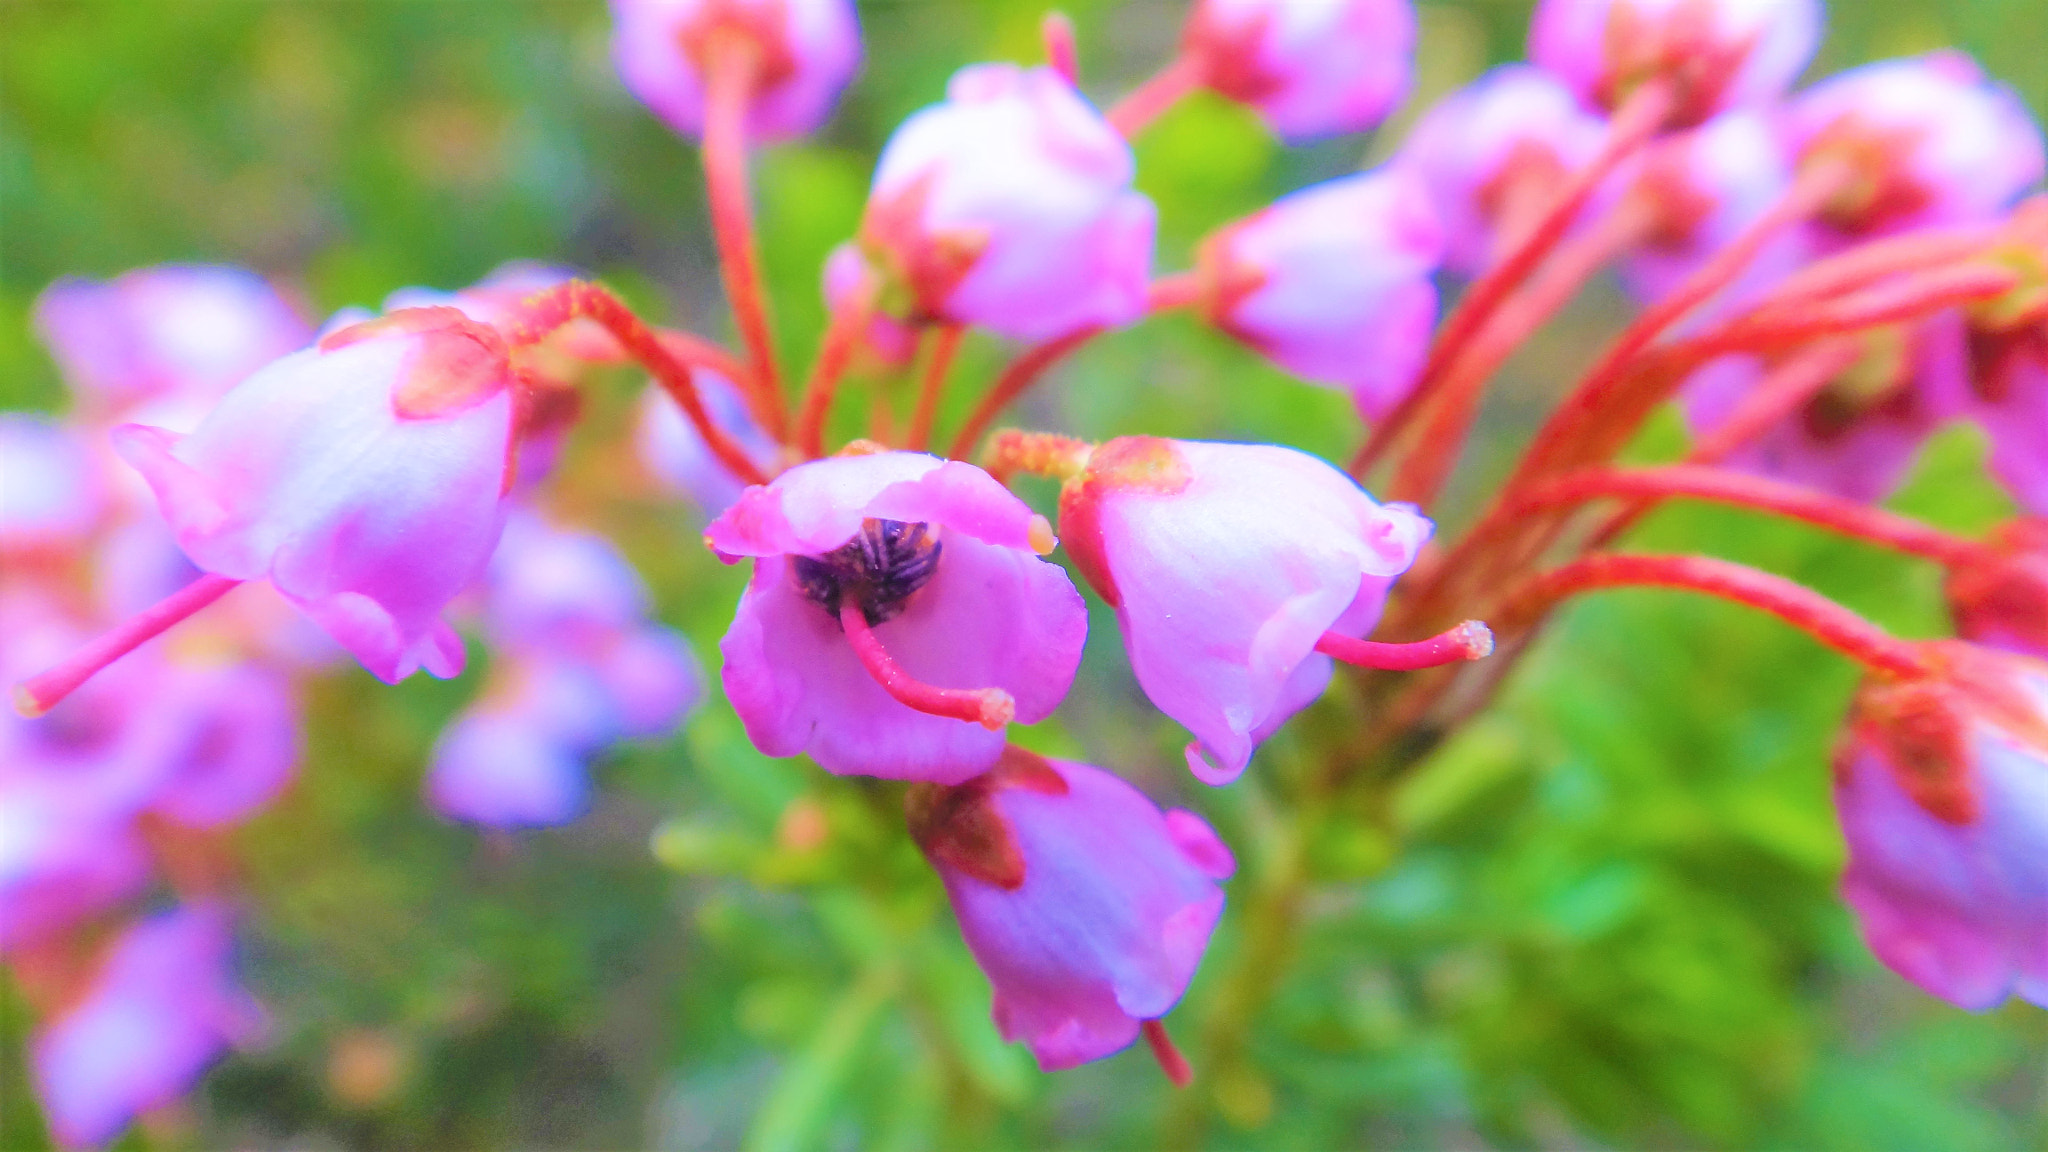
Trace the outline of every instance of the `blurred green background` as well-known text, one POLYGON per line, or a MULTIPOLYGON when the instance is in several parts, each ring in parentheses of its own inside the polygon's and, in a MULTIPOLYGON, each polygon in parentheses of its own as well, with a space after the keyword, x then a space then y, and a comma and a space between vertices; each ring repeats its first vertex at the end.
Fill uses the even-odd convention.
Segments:
MULTIPOLYGON (((1843 853, 1827 800, 1826 759, 1853 672, 1802 638, 1716 604, 1630 593, 1582 604, 1551 635, 1498 706, 1406 780, 1303 813, 1289 783, 1355 721, 1343 692, 1291 724, 1233 789, 1199 789, 1179 766, 1180 731, 1143 707, 1101 608, 1082 680, 1060 714, 1022 739, 1121 770, 1157 798, 1205 811, 1240 851, 1230 915, 1174 1027, 1205 1077, 1176 1095, 1141 1051, 1051 1077, 993 1035, 988 994, 885 792, 754 754, 729 711, 714 703, 678 738, 610 756, 594 811, 571 827, 523 836, 481 835, 437 821, 417 799, 425 749, 481 676, 385 688, 353 671, 314 687, 309 760, 288 798, 246 828, 249 979, 277 1022, 272 1044, 223 1064, 190 1102, 126 1137, 126 1147, 1119 1148, 1178 1142, 1224 1147, 1717 1147, 1989 1149, 2048 1145, 2048 1016, 2023 1005, 1975 1018, 1923 996, 1872 961, 1832 891, 1843 853)), ((292 286, 316 315, 409 285, 461 286, 509 257, 551 259, 596 271, 667 321, 725 334, 694 152, 626 97, 608 67, 606 14, 596 0, 0 0, 0 407, 60 409, 63 389, 27 324, 32 297, 51 279, 175 260, 244 262, 292 286)), ((815 341, 821 256, 853 229, 876 148, 962 62, 1037 58, 1038 3, 1027 0, 885 0, 862 4, 869 63, 828 130, 758 161, 761 238, 786 355, 800 363, 815 341)), ((1292 382, 1194 325, 1170 319, 1098 342, 1026 405, 1029 423, 1097 436, 1128 432, 1273 439, 1340 456, 1358 435, 1345 399, 1292 382)), ((1177 110, 1141 143, 1141 184, 1161 205, 1161 268, 1183 267, 1202 232, 1285 191, 1385 154, 1417 105, 1375 136, 1285 151, 1242 111, 1205 97, 1177 110)), ((557 503, 620 540, 710 666, 741 577, 702 552, 691 515, 620 483, 615 450, 637 382, 620 374, 593 404, 557 503)), ((1807 580, 1913 635, 1941 627, 1933 571, 1731 512, 1677 508, 1644 527, 1647 543, 1733 555, 1807 580)), ((2044 107, 2048 30, 2037 0, 1861 0, 1838 4, 1817 71, 1955 43, 2044 107)), ((1603 286, 1510 366, 1443 518, 1455 523, 1621 308, 1603 286)), ((1106 101, 1166 58, 1182 3, 1066 3, 1080 29, 1084 86, 1106 101)), ((1526 2, 1424 4, 1419 103, 1520 52, 1526 2)), ((1939 438, 1898 505, 1962 529, 2003 514, 1967 433, 1939 438)), ((0 988, 0 1148, 42 1145, 18 1054, 31 1021, 0 988)), ((977 337, 957 378, 986 379, 1005 350, 977 337)))

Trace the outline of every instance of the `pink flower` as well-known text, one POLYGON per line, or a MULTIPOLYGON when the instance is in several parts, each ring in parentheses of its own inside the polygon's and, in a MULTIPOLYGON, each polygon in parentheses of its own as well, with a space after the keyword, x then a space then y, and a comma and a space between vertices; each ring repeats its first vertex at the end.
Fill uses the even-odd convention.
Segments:
POLYGON ((99 1145, 115 1138, 137 1114, 169 1104, 188 1091, 230 1045, 252 1041, 263 1027, 262 1011, 236 983, 232 970, 231 916, 225 908, 211 904, 189 906, 139 922, 118 939, 99 966, 86 997, 43 1025, 31 1041, 34 1084, 53 1137, 70 1148, 99 1145))
POLYGON ((1186 754, 1190 769, 1208 784, 1226 784, 1244 771, 1255 745, 1322 692, 1332 672, 1331 659, 1316 650, 1325 633, 1362 638, 1376 623, 1387 591, 1430 534, 1431 524, 1409 505, 1379 505, 1338 470, 1306 454, 1277 446, 1189 442, 1128 436, 1104 443, 1062 493, 1060 515, 1070 555, 1095 589, 1116 609, 1134 673, 1153 704, 1196 735, 1186 754))
MULTIPOLYGON (((1798 412, 1727 458, 1726 465, 1816 488, 1853 500, 1876 503, 1890 495, 1902 481, 1931 431, 1963 412, 1968 384, 1967 356, 1960 317, 1948 313, 1891 335, 1897 343, 1896 356, 1861 361, 1824 388, 1798 412)), ((1705 434, 1729 417, 1762 376, 1762 366, 1751 357, 1727 357, 1707 365, 1686 382, 1682 396, 1687 421, 1696 434, 1705 434)))
POLYGON ((91 453, 81 440, 63 427, 23 414, 0 412, 0 552, 60 548, 76 544, 94 529, 104 508, 105 494, 91 453))
POLYGON ((614 62, 626 87, 677 131, 696 138, 704 133, 707 76, 714 53, 753 53, 757 86, 749 107, 748 135, 765 141, 805 135, 821 126, 860 63, 861 49, 856 13, 850 0, 612 0, 614 62))
POLYGON ((1553 76, 1537 68, 1518 64, 1499 67, 1439 103, 1422 118, 1401 148, 1396 162, 1418 174, 1428 187, 1443 226, 1446 265, 1470 276, 1486 269, 1500 245, 1518 234, 1572 172, 1586 164, 1600 147, 1604 129, 1553 76))
POLYGON ((99 404, 118 405, 144 398, 182 397, 209 402, 269 362, 305 346, 313 337, 311 326, 268 282, 251 272, 232 267, 169 265, 134 270, 106 282, 66 279, 45 290, 36 303, 36 327, 74 389, 99 404))
POLYGON ((137 424, 117 429, 117 448, 149 481, 186 554, 202 571, 233 580, 267 580, 381 678, 394 683, 422 666, 440 677, 459 673, 464 658, 460 640, 440 618, 442 608, 481 573, 496 543, 502 519, 501 496, 511 482, 515 400, 505 346, 495 332, 448 308, 410 309, 330 335, 317 347, 282 359, 234 389, 189 436, 137 424))
POLYGON ((949 82, 946 101, 913 114, 891 137, 880 157, 859 242, 882 277, 884 303, 899 296, 911 319, 977 324, 1017 340, 1042 340, 1088 325, 1113 326, 1133 321, 1145 311, 1156 213, 1149 200, 1131 188, 1135 165, 1128 145, 1065 79, 1049 69, 986 63, 962 69, 949 82))
POLYGON ((1972 1011, 1989 1010, 2011 995, 2048 1005, 2048 726, 2048 665, 1948 642, 1949 668, 1937 678, 1865 686, 1859 697, 1848 742, 1835 764, 1835 800, 1850 854, 1841 887, 1873 952, 1888 966, 1926 991, 1972 1011))
MULTIPOLYGON (((690 501, 705 518, 715 517, 732 505, 746 486, 712 452, 673 398, 659 387, 649 387, 640 403, 635 441, 638 458, 663 488, 690 501)), ((764 473, 773 473, 780 463, 781 447, 754 422, 743 399, 734 384, 706 369, 693 371, 693 382, 713 423, 731 436, 764 473)))
POLYGON ((1043 720, 1062 699, 1077 667, 1086 633, 1086 607, 1063 570, 1040 559, 1054 545, 1048 525, 989 475, 970 465, 907 451, 816 460, 790 469, 765 486, 752 487, 706 531, 706 541, 722 555, 755 557, 755 571, 722 644, 726 691, 757 747, 774 757, 808 753, 830 772, 956 783, 987 769, 1002 752, 1004 722, 1043 720))
POLYGON ((1236 869, 1231 852, 1201 818, 1182 809, 1163 813, 1144 795, 1111 773, 1087 765, 1046 759, 1011 747, 993 771, 955 787, 916 785, 907 800, 912 833, 942 878, 969 948, 994 986, 994 1020, 1004 1039, 1026 1043, 1046 1071, 1072 1067, 1120 1051, 1179 1001, 1202 957, 1225 902, 1219 883, 1236 869))
MULTIPOLYGON (((1633 176, 1627 195, 1635 198, 1626 209, 1653 212, 1650 238, 1632 249, 1623 268, 1627 285, 1640 298, 1653 301, 1668 294, 1778 202, 1790 185, 1792 173, 1784 155, 1779 128, 1774 118, 1749 109, 1724 114, 1693 130, 1665 139, 1650 150, 1633 176)), ((1811 243, 1797 231, 1785 231, 1765 247, 1733 285, 1721 292, 1722 300, 1749 299, 1811 258, 1811 243)))
POLYGON ((1328 181, 1288 195, 1267 208, 1216 233, 1202 250, 1202 272, 1208 292, 1203 305, 1211 321, 1297 375, 1348 390, 1369 419, 1383 414, 1406 394, 1425 356, 1437 314, 1437 293, 1431 278, 1443 250, 1443 233, 1422 183, 1400 168, 1389 168, 1328 181))
POLYGON ((2006 86, 1987 82, 1971 58, 1949 49, 1922 57, 1872 63, 1834 76, 1799 95, 1787 108, 1788 125, 1794 150, 1806 164, 1825 158, 1851 165, 1857 180, 1824 209, 1822 220, 1834 232, 1855 236, 1988 219, 2002 212, 2044 172, 2041 133, 2017 96, 2006 86))
POLYGON ((1229 98, 1253 106, 1280 137, 1296 144, 1332 134, 1365 131, 1382 121, 1409 90, 1416 33, 1415 17, 1408 0, 1199 0, 1184 32, 1183 53, 1200 67, 1208 85, 1229 98))
POLYGON ((1528 50, 1530 61, 1556 74, 1591 106, 1612 111, 1638 87, 1655 78, 1674 85, 1676 127, 1697 124, 1726 109, 1766 105, 1782 95, 1812 58, 1820 37, 1822 18, 1819 0, 1540 0, 1532 19, 1528 50))

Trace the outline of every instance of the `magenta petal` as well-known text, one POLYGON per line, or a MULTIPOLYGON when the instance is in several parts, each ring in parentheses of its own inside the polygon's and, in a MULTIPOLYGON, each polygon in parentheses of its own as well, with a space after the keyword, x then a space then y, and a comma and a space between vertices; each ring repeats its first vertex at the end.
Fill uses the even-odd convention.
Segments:
MULTIPOLYGON (((211 480, 172 453, 184 436, 146 425, 132 424, 115 427, 111 436, 116 451, 146 479, 160 504, 165 518, 176 530, 180 545, 189 552, 207 547, 227 527, 229 516, 211 480)), ((214 572, 240 579, 254 579, 263 574, 262 559, 254 554, 222 555, 216 551, 214 572)))

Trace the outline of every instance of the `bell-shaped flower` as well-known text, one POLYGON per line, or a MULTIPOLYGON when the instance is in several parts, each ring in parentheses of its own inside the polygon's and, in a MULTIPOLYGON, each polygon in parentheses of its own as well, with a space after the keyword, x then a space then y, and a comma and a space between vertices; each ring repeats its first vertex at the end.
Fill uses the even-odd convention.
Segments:
MULTIPOLYGON (((728 509, 746 486, 706 445, 703 438, 672 397, 659 387, 649 387, 640 403, 634 444, 640 461, 663 489, 690 501, 707 521, 728 509)), ((739 390, 723 377, 701 367, 691 375, 696 390, 713 424, 726 433, 765 474, 772 474, 780 464, 781 446, 755 423, 739 390)))
POLYGON ((1219 882, 1236 869, 1232 853, 1201 818, 1182 809, 1164 812, 1121 778, 1090 765, 1046 759, 1011 747, 992 771, 954 787, 916 784, 906 800, 912 834, 944 882, 964 938, 994 988, 993 1018, 1003 1038, 1026 1043, 1044 1070, 1068 1068, 1115 1053, 1146 1031, 1157 1049, 1167 1045, 1158 1020, 1176 1006, 1200 962, 1225 902, 1219 882))
POLYGON ((425 790, 432 804, 450 817, 493 826, 538 826, 567 822, 585 809, 588 760, 619 740, 657 736, 672 731, 704 696, 702 677, 683 637, 648 621, 649 599, 643 583, 613 546, 599 536, 555 528, 528 512, 511 519, 486 581, 485 630, 495 657, 484 695, 449 726, 436 746, 425 790))
POLYGON ((53 1136, 66 1147, 91 1147, 111 1142, 138 1114, 172 1103, 185 1094, 231 1046, 253 1042, 265 1027, 262 1010, 237 983, 233 970, 232 918, 226 907, 206 903, 180 908, 134 924, 110 946, 82 997, 42 1023, 31 1040, 33 1084, 53 1136))
POLYGON ((231 266, 167 265, 133 270, 106 282, 66 279, 53 284, 38 298, 35 310, 36 327, 70 385, 89 403, 100 408, 118 407, 147 398, 176 398, 210 402, 263 366, 310 343, 313 329, 270 283, 254 273, 231 266))
POLYGON ((1443 249, 1443 232, 1422 183, 1396 166, 1336 179, 1290 194, 1256 214, 1220 229, 1203 247, 1200 272, 1205 290, 1201 307, 1210 321, 1298 376, 1350 391, 1362 414, 1375 419, 1401 400, 1419 372, 1437 316, 1437 293, 1432 278, 1443 249))
POLYGON ((830 772, 956 783, 988 769, 1002 752, 1004 724, 1043 720, 1061 701, 1077 668, 1087 629, 1085 605, 1063 570, 1040 559, 1055 545, 1048 524, 990 476, 972 465, 911 452, 881 452, 813 461, 785 471, 768 485, 752 487, 706 531, 706 542, 723 557, 754 557, 755 570, 722 643, 725 690, 757 748, 774 757, 807 753, 830 772))
POLYGON ((149 482, 184 551, 211 578, 228 581, 267 580, 382 679, 394 683, 421 666, 442 677, 458 673, 464 658, 460 640, 439 616, 444 606, 480 575, 500 534, 502 497, 514 474, 515 387, 504 344, 495 331, 448 308, 408 309, 331 334, 315 348, 286 357, 237 386, 189 436, 137 424, 117 429, 117 447, 149 482))
MULTIPOLYGON (((1627 201, 1621 210, 1646 214, 1645 239, 1631 247, 1622 268, 1626 284, 1637 297, 1650 302, 1664 297, 1778 203, 1792 181, 1775 120, 1755 110, 1737 110, 1655 144, 1628 178, 1627 201)), ((1764 246, 1739 278, 1719 295, 1725 301, 1749 299, 1811 258, 1811 242, 1801 231, 1785 229, 1764 246)))
POLYGON ((2005 210, 2043 175, 2042 134, 2016 93, 1986 79, 1973 60, 1958 51, 1946 50, 1920 57, 1882 61, 1840 73, 1803 92, 1787 106, 1786 119, 1792 149, 1803 164, 1826 160, 1849 165, 1854 178, 1823 210, 1820 223, 1837 239, 1990 219, 2005 210))
POLYGON ((1671 124, 1689 127, 1731 108, 1764 106, 1780 98, 1810 61, 1818 45, 1823 24, 1820 0, 1540 0, 1532 17, 1527 54, 1532 62, 1556 74, 1591 106, 1611 112, 1646 82, 1657 80, 1670 84, 1674 101, 1671 124))
POLYGON ((1043 340, 1086 326, 1119 326, 1144 314, 1156 217, 1151 201, 1131 188, 1135 164, 1128 144, 1065 78, 1050 69, 987 63, 962 69, 949 81, 946 102, 918 111, 900 126, 882 150, 858 242, 882 282, 880 301, 885 311, 914 320, 980 325, 1017 340, 1043 340))
MULTIPOLYGON (((1726 458, 1727 466, 1813 487, 1859 502, 1879 502, 1897 489, 1932 431, 1965 411, 1969 366, 1960 317, 1945 313, 1908 329, 1880 332, 1873 337, 1872 353, 1845 370, 1794 413, 1726 458)), ((1683 386, 1682 398, 1686 419, 1696 434, 1707 434, 1729 418, 1764 377, 1766 368, 1753 357, 1724 357, 1695 372, 1683 386)))
POLYGON ((1103 443, 1061 494, 1060 519, 1068 550, 1089 582, 1115 608, 1135 676, 1154 705, 1195 734, 1186 758, 1198 779, 1224 784, 1243 773, 1255 745, 1322 692, 1333 672, 1327 637, 1362 638, 1377 622, 1388 588, 1413 560, 1433 528, 1411 505, 1377 503, 1344 474, 1317 458, 1279 446, 1176 441, 1130 436, 1103 443))
POLYGON ((1406 94, 1411 84, 1416 33, 1415 15, 1408 0, 1199 0, 1184 31, 1182 51, 1209 87, 1256 110, 1276 134, 1297 144, 1334 134, 1369 130, 1385 118, 1406 94))
POLYGON ((1416 173, 1426 183, 1443 227, 1446 266, 1463 275, 1474 275, 1488 267, 1503 244, 1512 243, 1549 203, 1558 187, 1600 149, 1604 128, 1553 75, 1525 64, 1500 66, 1435 105, 1418 123, 1398 152, 1395 163, 1416 173))
POLYGON ((822 125, 861 61, 858 20, 852 0, 611 0, 614 62, 627 89, 678 132, 700 138, 705 131, 707 90, 717 54, 748 55, 754 85, 748 105, 748 135, 754 139, 777 140, 806 135, 822 125))
POLYGON ((1987 1010, 2013 995, 2048 1005, 2048 664, 1943 641, 1935 676, 1864 686, 1834 772, 1834 796, 1850 855, 1841 888, 1870 947, 1887 966, 1928 992, 1972 1011, 1987 1010))

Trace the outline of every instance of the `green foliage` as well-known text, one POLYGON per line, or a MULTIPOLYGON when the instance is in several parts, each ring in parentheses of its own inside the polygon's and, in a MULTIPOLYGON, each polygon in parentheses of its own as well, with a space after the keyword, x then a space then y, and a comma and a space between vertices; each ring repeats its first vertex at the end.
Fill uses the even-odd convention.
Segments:
MULTIPOLYGON (((1177 1097, 1140 1051, 1048 1078, 988 1023, 989 993, 900 821, 895 791, 760 756, 715 703, 676 739, 622 750, 602 766, 596 809, 567 829, 486 837, 439 822, 418 802, 418 772, 435 734, 479 680, 384 687, 351 670, 318 685, 301 782, 240 836, 254 902, 250 978, 278 1025, 270 1045, 226 1063, 185 1111, 153 1119, 126 1147, 1139 1148, 1162 1139, 1217 1147, 1616 1146, 1999 1149, 2048 1143, 2048 1023, 2026 1007, 1972 1018, 1913 992, 1869 958, 1832 890, 1843 854, 1827 800, 1827 757, 1853 673, 1803 638, 1736 610, 1659 593, 1617 593, 1580 604, 1554 628, 1496 706, 1405 779, 1319 800, 1301 785, 1347 719, 1335 701, 1296 721, 1231 790, 1198 789, 1179 766, 1180 731, 1143 707, 1101 605, 1080 682, 1059 715, 1020 740, 1117 768, 1158 800, 1203 810, 1240 851, 1230 915, 1174 1029, 1191 1052, 1228 1054, 1177 1097)), ((51 279, 177 259, 245 262, 291 282, 315 311, 373 302, 409 283, 456 287, 517 256, 583 265, 670 321, 725 335, 694 155, 617 88, 599 2, 164 3, 13 0, 0 20, 0 407, 59 408, 63 390, 29 330, 32 298, 51 279)), ((962 61, 1034 57, 1038 4, 1019 0, 895 0, 865 6, 870 64, 822 138, 768 152, 757 166, 763 249, 787 361, 802 364, 819 327, 818 262, 854 226, 879 142, 962 61)), ((1345 397, 1301 384, 1182 318, 1106 338, 1056 373, 1018 418, 1095 437, 1127 432, 1278 440, 1337 457, 1359 433, 1345 397)), ((1176 110, 1142 143, 1141 185, 1161 206, 1161 265, 1183 268, 1200 234, 1290 188, 1349 168, 1385 141, 1282 150, 1241 110, 1205 97, 1176 110)), ((709 665, 742 576, 704 554, 686 512, 636 494, 616 462, 635 383, 622 373, 591 405, 559 502, 619 539, 709 665)), ((1646 523, 1642 543, 1728 555, 1803 579, 1911 635, 1940 631, 1934 574, 1893 558, 1727 510, 1683 507, 1646 523)), ((1826 67, 1955 41, 2041 104, 2043 27, 2027 0, 1835 4, 1826 67)), ((1612 299, 1593 299, 1510 368, 1449 506, 1466 509, 1614 318, 1612 299)), ((1091 91, 1123 91, 1169 51, 1178 4, 1072 3, 1091 91)), ((1422 73, 1442 87, 1518 50, 1526 3, 1428 5, 1422 73)), ((1940 439, 1898 506, 1968 531, 2003 511, 1967 435, 1940 439)), ((40 1146, 18 1053, 29 1024, 11 989, 0 990, 0 1147, 40 1146)), ((1008 352, 977 335, 956 364, 949 425, 1008 352)))

